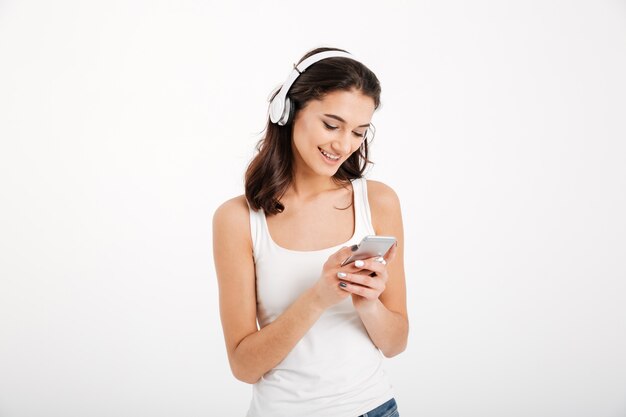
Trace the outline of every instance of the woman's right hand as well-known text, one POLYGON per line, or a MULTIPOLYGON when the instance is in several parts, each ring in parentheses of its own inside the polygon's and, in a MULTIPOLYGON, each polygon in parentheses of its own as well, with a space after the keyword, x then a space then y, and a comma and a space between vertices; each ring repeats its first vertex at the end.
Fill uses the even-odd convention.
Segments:
POLYGON ((352 254, 352 248, 348 246, 343 248, 329 256, 323 267, 320 279, 316 283, 313 288, 316 297, 322 308, 326 309, 336 304, 350 296, 350 293, 342 289, 339 285, 341 281, 338 277, 338 273, 341 269, 341 263, 352 254))

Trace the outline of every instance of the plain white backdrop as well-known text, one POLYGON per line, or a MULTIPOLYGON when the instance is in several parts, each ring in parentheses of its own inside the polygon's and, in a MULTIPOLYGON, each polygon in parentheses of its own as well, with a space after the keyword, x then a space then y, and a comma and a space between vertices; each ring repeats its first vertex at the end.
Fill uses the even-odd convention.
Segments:
POLYGON ((211 219, 218 204, 243 192, 243 173, 266 121, 266 96, 306 51, 324 45, 346 48, 365 62, 381 79, 383 105, 373 118, 377 128, 369 177, 390 184, 401 197, 405 226, 410 338, 406 352, 386 361, 403 417, 621 417, 626 415, 626 42, 626 2, 617 0, 491 1, 294 2, 130 1, 70 1, 0 0, 0 417, 245 416, 252 389, 230 375, 219 318, 217 288, 212 258, 211 219))

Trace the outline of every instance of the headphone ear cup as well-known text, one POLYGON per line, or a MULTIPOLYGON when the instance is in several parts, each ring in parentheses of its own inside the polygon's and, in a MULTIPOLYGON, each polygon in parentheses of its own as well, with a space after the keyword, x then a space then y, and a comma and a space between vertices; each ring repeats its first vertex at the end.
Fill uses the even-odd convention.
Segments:
POLYGON ((295 107, 289 97, 286 97, 285 102, 284 111, 282 121, 283 119, 283 123, 280 124, 282 125, 286 125, 292 122, 293 120, 294 115, 295 111, 295 107))
POLYGON ((280 103, 282 106, 282 112, 279 114, 275 114, 275 119, 273 119, 274 123, 278 124, 280 126, 284 126, 291 122, 293 115, 295 107, 292 103, 288 96, 285 100, 280 103))
POLYGON ((291 101, 286 97, 284 101, 279 99, 278 97, 274 97, 271 102, 269 110, 270 116, 270 120, 274 123, 283 126, 287 124, 290 118, 292 111, 291 101))

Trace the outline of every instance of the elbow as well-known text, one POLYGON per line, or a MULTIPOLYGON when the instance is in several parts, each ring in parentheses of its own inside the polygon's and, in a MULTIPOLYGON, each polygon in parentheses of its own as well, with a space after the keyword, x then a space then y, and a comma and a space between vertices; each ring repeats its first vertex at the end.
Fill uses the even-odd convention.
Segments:
POLYGON ((404 345, 388 348, 384 350, 381 349, 381 351, 386 358, 390 358, 394 357, 398 355, 406 350, 406 343, 402 344, 404 345))
POLYGON ((257 362, 254 357, 247 356, 245 350, 242 350, 241 343, 240 341, 235 348, 228 352, 228 359, 231 372, 236 379, 247 384, 254 384, 260 380, 264 373, 258 366, 257 362))
POLYGON ((260 377, 252 376, 254 375, 249 375, 242 373, 237 373, 233 372, 233 374, 237 380, 249 384, 254 384, 259 381, 260 377))
POLYGON ((238 380, 245 383, 250 384, 254 384, 260 380, 261 376, 256 374, 252 372, 244 366, 231 362, 230 365, 233 376, 238 380))
POLYGON ((406 350, 408 342, 408 324, 406 330, 400 340, 393 344, 386 345, 384 349, 380 349, 383 355, 387 358, 391 358, 398 355, 406 350))

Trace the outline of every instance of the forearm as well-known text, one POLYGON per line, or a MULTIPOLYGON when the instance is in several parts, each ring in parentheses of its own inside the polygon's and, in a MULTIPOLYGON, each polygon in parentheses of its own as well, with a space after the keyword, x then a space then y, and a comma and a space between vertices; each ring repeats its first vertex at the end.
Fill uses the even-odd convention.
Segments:
POLYGON ((387 357, 395 356, 405 350, 407 344, 408 334, 408 320, 400 314, 389 310, 385 306, 380 300, 376 299, 369 304, 358 307, 357 311, 372 341, 382 352, 387 357))
POLYGON ((239 344, 235 350, 231 362, 233 372, 237 378, 245 382, 254 383, 283 360, 319 318, 324 310, 320 305, 313 291, 309 290, 304 293, 274 321, 260 330, 245 337, 239 344))

